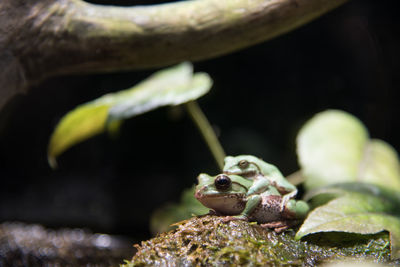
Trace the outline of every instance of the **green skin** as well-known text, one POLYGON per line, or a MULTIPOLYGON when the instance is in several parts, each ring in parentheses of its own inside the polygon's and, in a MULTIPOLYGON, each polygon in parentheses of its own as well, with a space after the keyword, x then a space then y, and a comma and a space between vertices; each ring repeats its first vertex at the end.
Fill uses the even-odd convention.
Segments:
POLYGON ((198 177, 198 185, 196 186, 195 197, 205 206, 211 209, 218 215, 229 215, 222 220, 225 222, 236 220, 246 220, 257 221, 262 227, 274 229, 277 232, 281 232, 299 223, 300 219, 304 218, 309 210, 307 203, 303 201, 298 201, 291 199, 285 203, 284 208, 281 209, 283 198, 277 189, 271 185, 260 194, 253 194, 249 196, 248 191, 255 185, 252 180, 236 175, 232 175, 220 174, 216 176, 210 176, 206 174, 200 174, 198 177), (219 184, 221 179, 226 183, 219 184))
POLYGON ((280 194, 283 195, 283 200, 281 206, 282 211, 289 200, 295 197, 297 193, 297 188, 284 178, 284 177, 278 168, 254 156, 248 155, 241 155, 236 157, 230 156, 225 157, 224 162, 224 167, 223 172, 229 175, 231 174, 243 176, 254 181, 253 185, 249 189, 247 195, 259 194, 267 190, 270 190, 271 186, 277 189, 280 194))

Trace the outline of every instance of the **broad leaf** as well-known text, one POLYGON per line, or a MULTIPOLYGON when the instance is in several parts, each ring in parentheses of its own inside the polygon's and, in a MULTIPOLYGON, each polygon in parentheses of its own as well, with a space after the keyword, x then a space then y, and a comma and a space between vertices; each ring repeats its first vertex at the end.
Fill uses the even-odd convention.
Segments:
POLYGON ((56 165, 55 158, 70 147, 93 136, 103 132, 107 129, 115 132, 123 119, 129 118, 146 112, 162 106, 171 105, 177 105, 197 99, 209 91, 213 82, 208 75, 204 73, 199 73, 193 74, 192 66, 189 62, 181 64, 158 72, 139 84, 129 89, 115 93, 105 95, 95 100, 79 106, 64 116, 56 127, 50 139, 48 151, 48 156, 49 162, 52 166, 56 165))
POLYGON ((330 200, 334 198, 339 197, 345 194, 357 193, 366 195, 378 198, 382 201, 386 203, 390 203, 394 208, 392 211, 393 213, 400 214, 400 195, 399 191, 386 187, 367 183, 357 182, 351 183, 342 183, 330 185, 314 189, 306 193, 304 197, 304 200, 308 201, 317 197, 328 195, 328 199, 330 200))
POLYGON ((344 112, 333 110, 319 113, 303 126, 297 138, 297 151, 303 175, 306 177, 305 187, 310 189, 333 183, 355 181, 358 173, 358 167, 363 155, 363 151, 368 139, 368 133, 361 123, 354 117, 344 112))
POLYGON ((384 186, 388 186, 394 189, 400 190, 400 175, 399 162, 396 151, 388 144, 380 140, 369 140, 367 130, 358 119, 351 115, 342 111, 334 110, 330 110, 318 114, 304 125, 297 138, 297 149, 299 161, 304 176, 306 180, 305 185, 308 190, 331 184, 358 181, 371 183, 384 186))
POLYGON ((343 232, 363 234, 373 234, 383 231, 389 231, 393 258, 400 258, 400 176, 399 161, 396 151, 388 144, 380 140, 370 140, 366 129, 359 120, 347 113, 341 111, 331 110, 316 115, 301 130, 298 137, 298 155, 303 174, 306 180, 305 184, 307 189, 306 198, 313 199, 313 204, 318 207, 311 212, 297 233, 296 237, 300 238, 306 235, 324 232, 343 232))
POLYGON ((390 233, 391 249, 392 258, 400 258, 400 216, 392 213, 399 207, 395 207, 393 203, 388 202, 381 198, 370 195, 357 193, 353 193, 344 195, 331 201, 327 204, 316 209, 310 213, 304 223, 296 234, 296 238, 299 239, 309 234, 324 232, 340 231, 341 232, 367 234, 374 234, 383 231, 387 231, 390 233))
POLYGON ((83 105, 78 107, 63 117, 57 126, 51 137, 48 150, 48 157, 49 163, 52 167, 56 166, 55 156, 56 157, 71 146, 87 139, 104 131, 105 126, 106 124, 109 105, 101 104, 91 104, 83 105))
POLYGON ((362 182, 371 183, 387 187, 391 189, 400 191, 400 165, 397 153, 392 146, 381 140, 373 139, 364 147, 363 159, 359 167, 358 178, 357 180, 362 182))

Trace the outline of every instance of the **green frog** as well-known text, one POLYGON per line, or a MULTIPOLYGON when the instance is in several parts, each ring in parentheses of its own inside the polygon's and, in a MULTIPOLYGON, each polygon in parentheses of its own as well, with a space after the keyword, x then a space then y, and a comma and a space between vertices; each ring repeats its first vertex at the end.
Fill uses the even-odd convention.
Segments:
POLYGON ((288 202, 291 199, 295 197, 298 191, 296 187, 288 181, 285 178, 276 166, 265 162, 257 157, 249 155, 241 155, 236 157, 230 156, 225 157, 223 172, 228 175, 233 174, 242 176, 255 182, 252 185, 249 189, 248 196, 257 193, 261 193, 271 186, 276 188, 283 197, 283 200, 281 204, 281 210, 283 211, 284 207, 288 202))
POLYGON ((279 233, 299 223, 307 214, 309 207, 306 202, 292 199, 288 200, 282 208, 283 197, 275 187, 271 185, 260 194, 255 194, 249 195, 249 190, 253 185, 254 181, 237 175, 220 174, 216 176, 210 176, 206 174, 200 174, 198 177, 198 184, 195 191, 195 197, 205 206, 209 208, 217 215, 227 215, 223 219, 224 222, 235 220, 257 221, 263 228, 270 228, 279 233))

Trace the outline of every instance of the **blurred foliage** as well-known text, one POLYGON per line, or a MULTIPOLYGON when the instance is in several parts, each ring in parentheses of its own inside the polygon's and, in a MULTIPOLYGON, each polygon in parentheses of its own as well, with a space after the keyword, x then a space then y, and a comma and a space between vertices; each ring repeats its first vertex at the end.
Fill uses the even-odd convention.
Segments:
POLYGON ((341 232, 365 234, 373 234, 389 230, 393 258, 400 258, 400 174, 399 161, 396 151, 388 144, 380 140, 369 140, 367 131, 360 121, 348 113, 335 110, 330 110, 318 114, 304 125, 298 136, 298 154, 307 189, 312 191, 308 193, 308 198, 315 198, 317 207, 310 213, 295 237, 299 239, 309 234, 324 232, 341 232))
POLYGON ((212 85, 212 81, 208 75, 204 73, 197 73, 193 74, 193 68, 190 63, 186 62, 158 72, 132 88, 115 93, 110 93, 90 102, 80 105, 65 115, 56 127, 50 139, 48 150, 48 159, 51 166, 55 167, 56 163, 55 158, 70 147, 93 136, 103 132, 108 129, 113 133, 117 131, 122 120, 128 118, 139 115, 162 106, 171 105, 178 105, 198 98, 208 92, 212 85))
POLYGON ((399 163, 396 151, 388 144, 381 140, 369 140, 367 130, 363 124, 355 117, 345 112, 336 110, 329 110, 318 114, 304 125, 298 135, 297 140, 297 149, 298 157, 302 172, 306 178, 305 185, 307 190, 309 190, 330 184, 355 181, 371 183, 384 186, 388 186, 394 189, 400 190, 400 172, 399 163))

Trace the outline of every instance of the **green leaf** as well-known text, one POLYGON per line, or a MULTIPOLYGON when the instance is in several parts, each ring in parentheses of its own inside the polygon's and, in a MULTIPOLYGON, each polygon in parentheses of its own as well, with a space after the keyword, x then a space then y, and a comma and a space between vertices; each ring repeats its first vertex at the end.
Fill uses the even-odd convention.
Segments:
POLYGON ((307 201, 309 200, 326 195, 331 196, 329 200, 347 194, 358 193, 378 198, 385 202, 390 203, 394 208, 393 212, 400 215, 400 195, 399 191, 383 186, 376 185, 367 183, 357 182, 353 182, 351 183, 342 183, 330 185, 314 189, 306 193, 303 199, 307 201))
POLYGON ((380 140, 370 140, 366 129, 362 123, 355 117, 345 112, 336 110, 329 110, 318 114, 305 124, 299 133, 297 140, 297 149, 299 161, 304 176, 306 180, 305 185, 308 190, 331 184, 357 181, 371 183, 384 186, 388 186, 393 189, 400 190, 400 173, 398 156, 395 150, 388 144, 380 140))
POLYGON ((368 143, 364 149, 364 156, 362 161, 359 167, 358 180, 368 183, 371 183, 388 187, 394 190, 400 191, 400 165, 397 153, 392 146, 381 140, 373 140, 368 143))
POLYGON ((330 110, 318 114, 304 125, 298 136, 298 155, 307 191, 305 198, 313 201, 314 206, 318 206, 308 216, 296 235, 298 239, 309 234, 325 232, 342 232, 362 234, 373 234, 387 230, 390 234, 392 258, 400 258, 400 173, 398 156, 395 150, 388 144, 380 140, 370 140, 367 131, 361 122, 353 116, 342 111, 330 110))
POLYGON ((335 110, 330 110, 318 114, 305 124, 299 133, 297 139, 297 151, 303 175, 306 177, 305 187, 310 189, 333 183, 355 181, 358 173, 358 167, 363 155, 363 150, 368 140, 368 135, 367 131, 361 123, 354 117, 344 112, 335 110))
POLYGON ((106 124, 109 105, 101 104, 93 104, 91 105, 83 105, 78 107, 63 117, 57 126, 50 139, 48 151, 48 157, 49 163, 52 167, 56 167, 55 157, 73 145, 89 138, 104 131, 105 126, 106 124))
POLYGON ((299 239, 310 234, 322 232, 330 232, 334 231, 351 233, 370 234, 378 233, 382 231, 386 231, 390 232, 391 248, 391 258, 400 258, 400 215, 391 213, 399 208, 394 206, 394 203, 388 202, 381 198, 370 195, 352 192, 354 193, 344 195, 329 202, 325 205, 318 208, 311 212, 297 233, 295 238, 299 239))
POLYGON ((104 131, 109 130, 111 134, 117 133, 122 120, 128 118, 139 115, 162 106, 171 105, 177 105, 197 99, 209 91, 212 85, 212 80, 206 73, 199 73, 193 74, 192 64, 186 62, 170 68, 157 72, 144 81, 129 89, 118 92, 105 95, 93 101, 84 104, 77 107, 62 118, 56 127, 50 139, 48 151, 48 158, 51 166, 56 166, 55 158, 72 146, 104 131))
POLYGON ((192 71, 192 67, 190 63, 184 63, 174 67, 157 73, 153 75, 148 79, 130 89, 114 94, 114 103, 111 108, 109 114, 109 120, 124 119, 138 115, 162 106, 171 105, 177 105, 197 99, 208 92, 212 84, 211 78, 205 73, 197 73, 193 75, 192 71))

